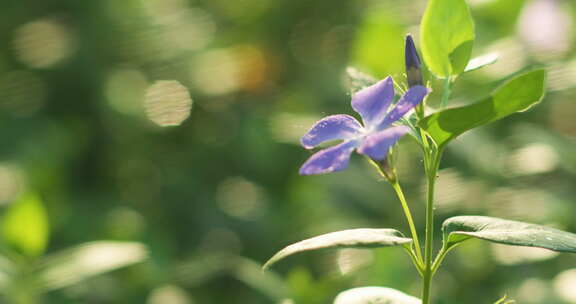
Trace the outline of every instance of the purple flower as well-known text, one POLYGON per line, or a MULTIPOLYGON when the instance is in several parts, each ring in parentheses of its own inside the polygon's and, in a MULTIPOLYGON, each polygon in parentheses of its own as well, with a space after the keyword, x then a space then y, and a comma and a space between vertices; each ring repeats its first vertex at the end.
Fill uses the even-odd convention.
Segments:
POLYGON ((343 170, 347 167, 351 153, 355 150, 359 153, 366 155, 375 160, 380 161, 386 158, 389 149, 404 135, 411 129, 404 125, 395 126, 391 125, 420 103, 430 91, 423 86, 417 85, 410 88, 388 112, 388 109, 395 97, 393 79, 389 77, 375 84, 359 91, 352 96, 352 108, 362 117, 363 125, 350 115, 341 114, 328 116, 318 121, 301 139, 301 145, 307 149, 311 149, 326 141, 335 140, 343 140, 339 144, 322 150, 312 155, 300 168, 300 175, 308 175, 334 172, 343 170))

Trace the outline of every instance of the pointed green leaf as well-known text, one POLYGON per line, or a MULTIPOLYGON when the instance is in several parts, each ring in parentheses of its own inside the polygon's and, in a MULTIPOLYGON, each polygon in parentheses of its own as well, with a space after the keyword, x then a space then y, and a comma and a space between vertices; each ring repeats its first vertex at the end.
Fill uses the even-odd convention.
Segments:
POLYGON ((275 263, 284 258, 291 255, 302 252, 330 248, 372 248, 403 245, 407 245, 411 243, 412 239, 404 237, 399 231, 392 229, 378 229, 360 228, 329 233, 301 241, 288 246, 277 253, 270 259, 266 263, 263 267, 264 269, 268 268, 275 263))
POLYGON ((444 110, 433 114, 425 118, 420 122, 420 126, 426 130, 438 146, 442 147, 459 135, 471 129, 487 124, 505 117, 517 112, 523 111, 538 103, 542 98, 544 94, 545 71, 541 69, 522 74, 507 82, 496 90, 487 98, 479 102, 466 106, 444 110))
POLYGON ((2 225, 4 238, 8 244, 12 245, 15 249, 28 256, 35 257, 41 255, 45 250, 48 240, 49 234, 48 221, 45 209, 40 199, 35 194, 25 194, 18 200, 11 205, 4 217, 2 225))
POLYGON ((385 287, 364 287, 354 288, 340 293, 335 299, 334 304, 407 304, 421 304, 421 300, 394 289, 385 287))
POLYGON ((112 241, 98 241, 96 242, 86 243, 73 248, 66 249, 51 255, 44 259, 39 267, 39 272, 38 276, 42 284, 42 288, 46 290, 52 290, 61 288, 72 285, 94 276, 136 263, 143 261, 147 256, 146 248, 140 243, 134 242, 112 241))
POLYGON ((489 65, 496 63, 499 57, 498 54, 494 53, 488 53, 488 54, 473 58, 473 59, 469 61, 468 65, 466 67, 464 72, 469 72, 474 71, 489 65))
POLYGON ((457 75, 463 72, 470 58, 474 39, 474 23, 467 4, 464 0, 430 0, 423 17, 420 30, 421 36, 421 44, 424 60, 429 70, 438 77, 442 78, 446 78, 452 75, 457 75))
POLYGON ((465 69, 470 59, 473 47, 473 41, 469 40, 461 44, 450 53, 449 57, 452 68, 452 73, 455 75, 459 74, 465 71, 465 69))
POLYGON ((483 216, 458 216, 447 219, 443 224, 444 248, 450 248, 459 243, 471 238, 476 238, 502 244, 520 246, 539 247, 561 252, 569 252, 576 253, 576 234, 571 233, 544 226, 515 221, 483 216))

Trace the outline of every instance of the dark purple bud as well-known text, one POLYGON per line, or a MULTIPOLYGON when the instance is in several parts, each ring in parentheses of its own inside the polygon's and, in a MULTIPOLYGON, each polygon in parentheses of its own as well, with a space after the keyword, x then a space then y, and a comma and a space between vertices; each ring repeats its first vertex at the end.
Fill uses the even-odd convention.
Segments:
POLYGON ((421 62, 419 57, 413 40, 411 35, 406 35, 405 52, 405 61, 407 80, 410 87, 417 85, 423 85, 422 75, 421 70, 421 62))

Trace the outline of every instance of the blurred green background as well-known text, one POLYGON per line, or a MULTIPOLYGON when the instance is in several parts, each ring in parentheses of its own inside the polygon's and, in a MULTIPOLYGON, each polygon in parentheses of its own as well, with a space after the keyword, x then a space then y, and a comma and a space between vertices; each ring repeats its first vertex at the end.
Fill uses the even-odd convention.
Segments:
MULTIPOLYGON (((398 201, 391 190, 360 157, 354 156, 349 169, 333 175, 302 177, 296 171, 311 153, 298 146, 298 139, 317 119, 328 114, 352 113, 344 70, 351 65, 381 78, 389 74, 403 82, 403 38, 408 32, 418 37, 418 24, 427 1, 385 0, 91 0, 1 0, 0 5, 0 230, 0 292, 3 303, 282 303, 329 303, 339 291, 356 286, 375 285, 392 287, 418 296, 421 282, 401 249, 321 251, 290 258, 263 274, 258 267, 281 247, 306 237, 335 230, 362 227, 391 227, 407 231, 398 201)), ((497 64, 463 75, 456 84, 452 106, 477 101, 508 76, 529 66, 545 66, 548 71, 548 92, 544 102, 531 110, 464 135, 448 148, 439 177, 437 199, 438 224, 446 217, 462 214, 488 215, 546 224, 576 233, 576 2, 572 0, 468 0, 476 23, 475 56, 496 52, 501 56, 497 64)), ((469 241, 449 255, 434 284, 436 303, 492 303, 505 294, 521 303, 576 303, 576 256, 469 241)), ((407 137, 400 144, 400 176, 421 231, 424 223, 422 165, 417 145, 407 137)))

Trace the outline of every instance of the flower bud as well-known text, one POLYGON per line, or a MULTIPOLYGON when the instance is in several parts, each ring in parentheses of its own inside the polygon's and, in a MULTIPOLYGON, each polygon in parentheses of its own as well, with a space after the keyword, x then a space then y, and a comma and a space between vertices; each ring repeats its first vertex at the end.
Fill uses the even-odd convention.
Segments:
POLYGON ((413 40, 411 35, 407 35, 405 45, 405 62, 407 79, 409 87, 416 85, 423 85, 422 75, 421 68, 421 62, 419 57, 413 40))

